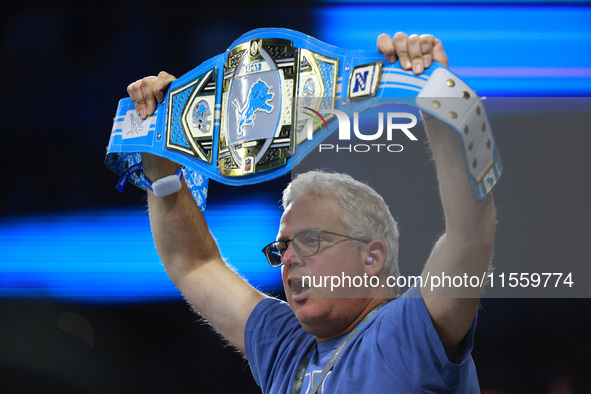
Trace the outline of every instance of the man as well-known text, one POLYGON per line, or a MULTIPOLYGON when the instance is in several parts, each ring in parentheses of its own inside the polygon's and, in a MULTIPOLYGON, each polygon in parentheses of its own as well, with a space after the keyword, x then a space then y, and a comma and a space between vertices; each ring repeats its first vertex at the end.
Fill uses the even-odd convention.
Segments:
MULTIPOLYGON (((265 393, 298 392, 355 393, 406 392, 478 392, 478 384, 470 352, 480 289, 459 292, 452 288, 415 287, 398 299, 393 287, 340 288, 333 292, 325 287, 305 283, 304 277, 343 275, 350 277, 375 277, 383 284, 389 275, 397 275, 397 227, 383 201, 373 190, 346 176, 315 172, 299 176, 284 192, 284 213, 281 219, 277 240, 264 249, 271 265, 282 266, 282 276, 288 304, 267 297, 254 289, 225 264, 203 217, 185 185, 178 193, 158 198, 148 191, 148 200, 153 234, 158 252, 171 279, 197 311, 222 335, 248 357, 255 379, 265 393), (370 221, 362 226, 354 213, 370 221), (375 208, 374 218, 361 210, 375 208), (373 231, 372 227, 385 227, 383 231, 373 231)), ((463 152, 458 135, 450 127, 428 117, 425 124, 436 167, 447 229, 435 245, 424 269, 423 278, 444 274, 449 276, 482 275, 487 271, 493 247, 495 224, 494 205, 490 196, 476 204, 466 178, 463 152)), ((419 74, 434 61, 448 66, 447 56, 439 40, 429 35, 420 36, 397 33, 393 39, 384 34, 378 36, 377 47, 391 63, 399 59, 403 68, 419 74)), ((129 85, 128 91, 142 119, 152 114, 174 77, 163 72, 157 77, 148 77, 129 85)), ((144 172, 152 182, 174 173, 178 165, 162 158, 143 154, 144 172)))

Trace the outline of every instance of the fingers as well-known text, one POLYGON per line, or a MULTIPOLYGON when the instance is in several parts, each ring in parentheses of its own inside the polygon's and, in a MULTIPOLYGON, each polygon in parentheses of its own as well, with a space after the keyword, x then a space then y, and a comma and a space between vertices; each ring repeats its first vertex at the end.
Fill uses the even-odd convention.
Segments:
POLYGON ((402 32, 397 32, 391 40, 385 33, 379 36, 377 42, 378 50, 385 55, 392 64, 398 59, 402 68, 406 70, 411 70, 416 74, 421 74, 426 68, 430 67, 433 61, 440 63, 448 68, 449 62, 440 40, 428 34, 424 34, 420 36, 413 34, 409 36, 402 32))
POLYGON ((393 39, 393 43, 402 68, 408 70, 412 68, 412 62, 409 54, 408 45, 409 37, 405 33, 399 32, 394 35, 393 39))
POLYGON ((431 66, 433 59, 433 55, 432 53, 434 36, 424 34, 420 36, 420 51, 422 55, 422 67, 427 68, 431 66))
POLYGON ((440 40, 439 40, 435 38, 433 40, 433 51, 432 49, 433 57, 433 61, 434 61, 443 65, 446 67, 449 67, 449 60, 447 55, 440 40))
POLYGON ((415 74, 421 74, 424 69, 423 57, 421 41, 419 35, 413 34, 408 37, 407 45, 408 51, 408 56, 410 57, 412 64, 412 69, 415 74))
POLYGON ((400 59, 400 63, 403 68, 407 70, 411 70, 416 74, 421 74, 424 70, 425 66, 422 52, 423 44, 420 37, 415 34, 408 36, 406 34, 399 32, 394 36, 393 41, 397 52, 400 59))
POLYGON ((146 77, 135 82, 129 85, 127 91, 135 106, 137 112, 141 119, 145 119, 149 116, 153 115, 156 109, 158 103, 162 103, 164 100, 164 93, 172 81, 176 79, 175 77, 165 72, 161 72, 158 77, 152 76, 146 77))
POLYGON ((153 90, 154 82, 153 78, 148 79, 143 79, 140 86, 142 92, 143 102, 141 103, 142 109, 138 112, 143 120, 148 116, 150 116, 155 112, 156 106, 156 100, 155 95, 153 90))
POLYGON ((388 34, 382 33, 377 40, 377 45, 378 51, 385 55, 390 63, 395 63, 397 59, 396 50, 393 41, 388 34))
POLYGON ((172 75, 164 71, 161 71, 158 76, 154 83, 153 90, 156 100, 160 103, 164 103, 164 94, 170 85, 177 78, 172 75))
POLYGON ((156 77, 150 76, 139 80, 133 83, 128 86, 127 91, 130 97, 134 103, 137 112, 139 116, 143 119, 154 113, 149 111, 148 103, 155 100, 154 96, 152 92, 152 87, 156 77))

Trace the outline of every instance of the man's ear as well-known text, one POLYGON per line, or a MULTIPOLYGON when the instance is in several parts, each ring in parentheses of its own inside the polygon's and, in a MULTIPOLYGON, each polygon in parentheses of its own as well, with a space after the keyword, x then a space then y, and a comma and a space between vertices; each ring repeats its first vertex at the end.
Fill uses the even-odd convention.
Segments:
POLYGON ((387 247, 384 241, 380 240, 373 240, 366 245, 362 250, 366 253, 361 254, 365 257, 364 262, 364 267, 365 273, 369 276, 376 276, 381 272, 386 260, 387 256, 387 247))

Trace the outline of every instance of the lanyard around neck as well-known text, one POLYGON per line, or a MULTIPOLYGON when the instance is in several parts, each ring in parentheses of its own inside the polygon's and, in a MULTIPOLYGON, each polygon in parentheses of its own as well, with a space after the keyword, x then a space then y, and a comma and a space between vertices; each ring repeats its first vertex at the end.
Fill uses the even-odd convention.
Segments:
MULTIPOLYGON (((350 332, 335 350, 328 361, 317 380, 313 384, 312 389, 309 394, 316 394, 320 386, 339 358, 347 345, 362 328, 365 323, 382 307, 388 302, 384 302, 377 306, 366 315, 360 323, 356 325, 354 329, 350 332)), ((294 394, 299 394, 303 384, 306 371, 317 345, 315 340, 309 350, 300 362, 297 368, 291 393, 294 394)), ((309 379, 313 379, 311 375, 309 379)))

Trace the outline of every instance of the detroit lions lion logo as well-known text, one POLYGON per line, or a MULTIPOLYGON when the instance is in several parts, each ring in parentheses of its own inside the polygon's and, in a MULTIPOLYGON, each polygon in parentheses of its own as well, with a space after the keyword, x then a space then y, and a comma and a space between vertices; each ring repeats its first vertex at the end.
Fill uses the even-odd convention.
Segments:
POLYGON ((270 92, 270 88, 264 81, 259 79, 251 88, 246 102, 241 109, 238 100, 234 100, 233 104, 237 111, 237 117, 239 122, 238 127, 238 136, 242 135, 244 126, 250 126, 254 124, 254 119, 256 112, 261 111, 271 113, 274 107, 269 102, 273 99, 274 94, 270 92))
POLYGON ((198 128, 201 132, 205 134, 209 133, 211 124, 211 120, 208 119, 211 114, 208 102, 204 100, 200 100, 195 106, 193 112, 192 120, 194 126, 198 128))

